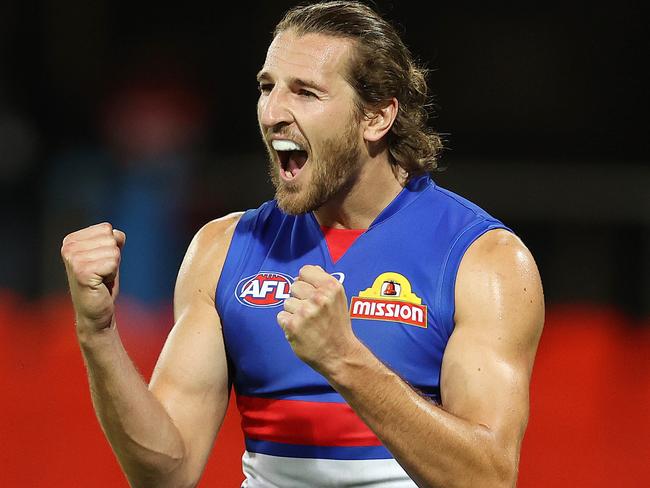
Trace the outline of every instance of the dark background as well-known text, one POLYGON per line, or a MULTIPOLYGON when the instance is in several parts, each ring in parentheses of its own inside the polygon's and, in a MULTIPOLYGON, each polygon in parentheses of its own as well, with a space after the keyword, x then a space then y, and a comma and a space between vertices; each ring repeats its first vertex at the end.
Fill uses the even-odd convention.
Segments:
MULTIPOLYGON (((176 202, 166 228, 174 243, 138 273, 147 275, 147 266, 160 268, 156 292, 142 291, 146 283, 125 284, 125 292, 148 302, 167 301, 184 248, 201 224, 228 211, 254 207, 271 195, 255 117, 256 89, 255 74, 262 64, 273 26, 292 2, 197 2, 53 1, 27 2, 11 0, 0 5, 0 184, 2 203, 0 285, 32 298, 64 288, 57 250, 64 234, 103 219, 129 228, 131 241, 147 231, 147 213, 120 221, 138 201, 138 181, 124 168, 144 166, 141 161, 178 155, 176 172, 159 178, 179 182, 173 197, 160 192, 150 203, 171 198, 176 202), (148 124, 157 118, 170 121, 158 139, 172 141, 159 151, 160 140, 146 143, 148 124)), ((549 304, 581 301, 612 304, 637 317, 650 311, 650 214, 648 154, 647 21, 641 2, 625 1, 600 5, 588 2, 500 3, 377 1, 375 6, 397 25, 417 58, 430 69, 430 88, 436 105, 431 124, 445 135, 444 172, 435 177, 439 183, 470 198, 510 225, 527 243, 539 262, 549 304)), ((139 256, 160 237, 152 237, 137 252, 139 256)), ((125 270, 135 260, 125 253, 125 270)), ((160 224, 152 236, 165 235, 160 224)))
MULTIPOLYGON (((122 292, 118 308, 119 327, 126 349, 147 379, 172 324, 171 297, 176 272, 191 236, 206 222, 230 211, 256 207, 272 195, 256 120, 256 73, 262 65, 273 27, 292 2, 148 2, 105 0, 0 1, 0 393, 0 486, 126 486, 126 482, 97 423, 88 392, 87 378, 73 329, 73 315, 58 250, 66 233, 106 219, 129 234, 122 261, 122 292)), ((378 1, 375 6, 398 25, 412 51, 429 69, 436 111, 431 123, 447 141, 436 182, 476 202, 514 229, 532 250, 540 268, 547 300, 547 317, 532 379, 530 420, 521 455, 519 487, 649 486, 650 430, 647 414, 650 403, 650 168, 648 161, 648 16, 641 2, 454 2, 378 1)), ((243 446, 236 408, 232 402, 201 486, 239 486, 243 446)))

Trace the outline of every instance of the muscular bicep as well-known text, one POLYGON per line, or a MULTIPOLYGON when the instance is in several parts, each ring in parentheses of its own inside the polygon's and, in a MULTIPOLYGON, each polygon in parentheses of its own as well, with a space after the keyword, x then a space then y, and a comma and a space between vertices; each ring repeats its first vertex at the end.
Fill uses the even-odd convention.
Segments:
POLYGON ((456 280, 456 301, 455 328, 447 346, 443 360, 441 387, 443 406, 446 410, 464 419, 486 426, 508 450, 517 453, 527 422, 528 414, 530 374, 543 322, 543 296, 538 272, 530 253, 516 237, 506 231, 499 230, 487 233, 470 246, 461 263, 456 280))
POLYGON ((181 434, 185 445, 187 469, 193 473, 202 471, 225 413, 228 401, 228 388, 227 367, 223 342, 218 321, 207 319, 208 314, 195 310, 183 316, 177 321, 163 349, 150 384, 150 389, 163 405, 181 434))
POLYGON ((192 242, 179 272, 174 299, 175 324, 163 348, 152 377, 150 389, 163 405, 181 434, 185 445, 187 469, 191 472, 201 474, 228 405, 228 375, 226 355, 220 320, 214 302, 214 290, 225 255, 234 223, 218 221, 210 227, 202 229, 192 242))

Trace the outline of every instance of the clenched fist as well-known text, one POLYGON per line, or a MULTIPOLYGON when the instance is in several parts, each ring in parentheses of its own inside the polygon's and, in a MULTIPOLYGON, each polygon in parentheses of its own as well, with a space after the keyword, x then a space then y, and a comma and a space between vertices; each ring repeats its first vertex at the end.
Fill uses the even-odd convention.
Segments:
POLYGON ((114 314, 114 304, 119 288, 119 269, 121 253, 126 237, 123 232, 113 229, 109 223, 102 223, 72 233, 64 238, 61 253, 65 265, 72 299, 76 315, 77 331, 80 335, 100 331, 112 325, 114 314))
POLYGON ((302 267, 298 276, 291 288, 290 297, 284 302, 284 310, 278 313, 277 320, 296 355, 307 364, 327 377, 336 371, 340 363, 360 344, 353 332, 349 315, 346 296, 342 283, 319 267, 307 265, 302 267))

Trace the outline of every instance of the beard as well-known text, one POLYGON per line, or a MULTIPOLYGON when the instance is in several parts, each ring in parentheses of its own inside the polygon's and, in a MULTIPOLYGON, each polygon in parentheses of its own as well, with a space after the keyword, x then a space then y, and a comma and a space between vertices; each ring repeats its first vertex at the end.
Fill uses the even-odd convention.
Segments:
POLYGON ((290 215, 298 215, 316 210, 336 196, 349 189, 360 166, 361 148, 358 139, 358 126, 349 122, 341 136, 325 140, 316 148, 318 154, 311 153, 306 164, 310 165, 310 179, 299 183, 283 181, 280 177, 276 153, 267 145, 269 156, 269 174, 275 189, 275 198, 281 210, 290 215))

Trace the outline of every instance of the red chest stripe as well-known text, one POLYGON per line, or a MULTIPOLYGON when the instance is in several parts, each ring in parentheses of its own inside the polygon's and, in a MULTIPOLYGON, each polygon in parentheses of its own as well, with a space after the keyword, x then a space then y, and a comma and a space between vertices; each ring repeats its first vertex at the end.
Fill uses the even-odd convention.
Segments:
POLYGON ((312 402, 296 400, 282 400, 241 396, 237 396, 237 404, 242 417, 242 428, 245 436, 252 439, 291 444, 322 446, 378 446, 382 444, 375 435, 346 403, 312 402))

